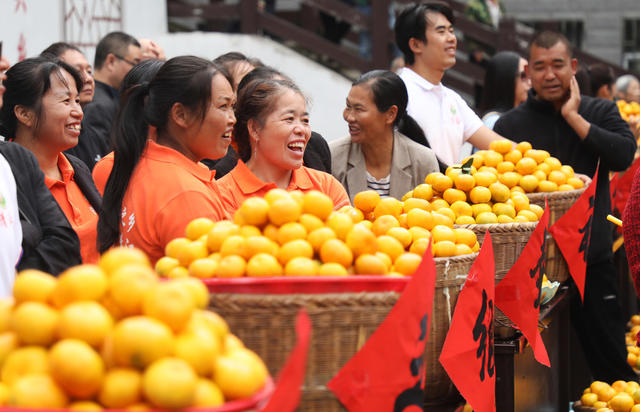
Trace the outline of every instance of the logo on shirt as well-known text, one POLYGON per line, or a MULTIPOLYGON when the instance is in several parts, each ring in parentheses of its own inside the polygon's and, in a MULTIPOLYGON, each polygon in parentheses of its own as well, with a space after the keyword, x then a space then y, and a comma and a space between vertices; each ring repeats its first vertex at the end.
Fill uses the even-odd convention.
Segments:
POLYGON ((6 209, 7 205, 6 204, 6 200, 4 196, 0 193, 0 206, 2 209, 6 209))

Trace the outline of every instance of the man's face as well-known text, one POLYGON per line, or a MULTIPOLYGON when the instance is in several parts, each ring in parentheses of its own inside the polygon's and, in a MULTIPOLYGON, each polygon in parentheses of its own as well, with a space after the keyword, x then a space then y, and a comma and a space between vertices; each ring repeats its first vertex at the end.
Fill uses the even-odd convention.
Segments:
POLYGON ((527 69, 531 82, 533 88, 540 99, 551 102, 560 102, 566 99, 570 86, 570 81, 576 72, 577 66, 577 60, 571 58, 566 47, 562 42, 558 42, 552 47, 547 49, 533 45, 531 46, 529 63, 527 69))
POLYGON ((457 43, 453 26, 443 14, 439 13, 428 12, 426 15, 427 27, 425 32, 426 44, 418 39, 416 43, 418 50, 415 60, 419 59, 427 66, 440 70, 446 70, 452 67, 456 63, 455 55, 457 43))
POLYGON ((126 55, 122 56, 116 56, 117 60, 114 68, 115 74, 114 82, 116 83, 116 88, 119 88, 122 81, 126 75, 136 64, 140 63, 142 55, 142 52, 140 47, 133 45, 129 45, 127 51, 126 55))

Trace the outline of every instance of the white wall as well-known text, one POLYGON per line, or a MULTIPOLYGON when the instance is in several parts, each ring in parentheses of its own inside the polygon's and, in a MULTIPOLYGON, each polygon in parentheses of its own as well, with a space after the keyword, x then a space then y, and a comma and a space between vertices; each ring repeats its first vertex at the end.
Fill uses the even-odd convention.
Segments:
POLYGON ((264 63, 274 67, 292 78, 309 98, 311 102, 309 110, 312 129, 322 135, 328 140, 346 136, 348 132, 346 123, 342 117, 346 97, 350 88, 350 81, 344 77, 265 37, 236 34, 210 33, 195 32, 170 34, 156 37, 158 41, 165 50, 168 58, 179 55, 192 54, 208 59, 212 59, 221 54, 231 51, 239 51, 248 56, 258 58, 264 63))

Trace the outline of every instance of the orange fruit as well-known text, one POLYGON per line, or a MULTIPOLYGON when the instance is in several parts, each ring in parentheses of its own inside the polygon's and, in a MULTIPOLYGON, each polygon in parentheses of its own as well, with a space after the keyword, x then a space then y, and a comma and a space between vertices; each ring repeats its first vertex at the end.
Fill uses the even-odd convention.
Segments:
POLYGON ((96 402, 90 401, 77 401, 70 403, 66 408, 73 411, 102 411, 104 408, 96 402))
POLYGON ((456 236, 453 228, 441 225, 437 225, 431 230, 431 234, 434 244, 441 241, 449 241, 455 244, 456 240, 456 236))
MULTIPOLYGON (((497 223, 512 223, 516 222, 515 218, 513 218, 510 216, 502 214, 503 215, 498 215, 497 219, 497 223)), ((526 218, 523 218, 523 221, 526 221, 526 218)))
POLYGON ((226 238, 222 243, 220 249, 220 253, 222 257, 233 255, 237 255, 242 257, 246 259, 246 253, 247 255, 246 246, 246 238, 238 234, 239 235, 232 235, 226 238))
POLYGON ((510 162, 515 165, 523 156, 523 154, 518 150, 514 149, 504 155, 504 161, 510 162))
POLYGON ((107 290, 107 277, 102 269, 96 265, 84 264, 65 270, 58 278, 52 297, 53 303, 58 307, 62 307, 71 302, 83 300, 90 300, 99 301, 105 294, 107 290))
POLYGON ((472 189, 475 185, 475 179, 472 175, 468 174, 459 174, 459 175, 455 177, 454 182, 455 188, 464 191, 468 191, 472 189))
POLYGON ((305 257, 299 256, 295 257, 288 261, 284 269, 284 274, 287 276, 316 276, 318 269, 318 264, 315 260, 305 257))
MULTIPOLYGON (((299 222, 305 229, 307 234, 311 231, 321 227, 325 227, 324 221, 312 214, 304 213, 299 217, 299 222)), ((356 211, 361 214, 357 209, 345 205, 345 208, 349 207, 352 210, 356 211)), ((347 209, 344 209, 344 213, 341 208, 341 213, 348 214, 347 209)), ((353 219, 355 224, 354 218, 352 215, 348 215, 353 219)), ((286 224, 282 226, 289 225, 290 224, 286 224)))
POLYGON ((574 177, 574 172, 573 168, 569 165, 562 165, 559 170, 564 173, 567 177, 567 178, 574 177))
POLYGON ((476 187, 480 186, 487 187, 492 183, 496 182, 497 180, 497 175, 494 174, 489 172, 482 172, 480 171, 476 173, 475 172, 474 176, 476 187))
POLYGON ((537 164, 535 160, 529 157, 524 157, 518 161, 515 166, 517 172, 524 176, 531 174, 536 170, 537 164))
POLYGON ((551 166, 544 162, 538 165, 537 164, 536 170, 539 170, 545 173, 545 175, 548 175, 551 171, 551 166))
POLYGON ((397 257, 394 263, 394 267, 395 271, 405 276, 412 276, 415 271, 419 265, 422 259, 421 255, 409 252, 406 252, 397 257))
POLYGON ((515 164, 511 162, 507 161, 502 161, 504 162, 500 162, 496 167, 496 171, 497 170, 499 174, 501 174, 514 171, 515 167, 515 164))
POLYGON ((455 247, 455 256, 465 255, 474 253, 473 249, 467 245, 465 244, 456 244, 455 247))
MULTIPOLYGON (((308 231, 303 224, 296 222, 289 222, 282 225, 279 229, 277 238, 280 245, 284 245, 284 244, 293 240, 300 239, 306 239, 308 231)), ((245 256, 248 258, 249 256, 245 256)), ((321 225, 324 226, 324 224, 321 225)), ((247 246, 244 247, 247 248, 247 246)))
MULTIPOLYGON (((278 244, 272 240, 265 236, 260 235, 256 236, 251 236, 247 237, 244 243, 244 252, 249 258, 259 253, 267 253, 275 255, 279 248, 278 244)), ((296 223, 288 223, 283 225, 281 229, 288 225, 296 223)), ((290 232, 287 236, 291 236, 290 232)))
MULTIPOLYGON (((400 227, 400 225, 397 218, 391 215, 384 215, 375 219, 372 226, 371 230, 376 236, 380 236, 385 234, 393 227, 400 227)), ((407 222, 409 225, 409 214, 407 214, 407 222)), ((420 212, 417 211, 413 214, 420 213, 420 212)))
POLYGON ((565 174, 557 170, 556 170, 549 172, 547 179, 552 182, 556 183, 559 186, 566 183, 567 179, 565 174))
POLYGON ((488 173, 496 176, 497 178, 498 173, 496 168, 494 167, 486 166, 482 166, 482 167, 478 169, 478 172, 484 173, 488 173))
POLYGON ((195 397, 192 406, 196 408, 210 408, 220 406, 224 403, 224 395, 218 386, 210 380, 204 379, 199 379, 196 386, 195 397))
POLYGON ((407 214, 407 223, 406 221, 408 227, 416 227, 414 226, 422 227, 428 230, 433 227, 433 217, 431 213, 427 211, 420 209, 411 209, 407 214))
POLYGON ((484 155, 484 157, 483 162, 485 166, 495 168, 499 163, 503 161, 503 155, 495 151, 487 151, 484 155))
POLYGON ((338 239, 345 240, 347 234, 353 226, 353 222, 351 218, 347 215, 342 213, 337 212, 333 212, 327 219, 326 223, 329 228, 334 232, 338 239))
POLYGON ((158 280, 153 270, 145 266, 136 264, 123 266, 114 272, 109 280, 109 286, 108 297, 117 308, 122 316, 138 315, 142 313, 142 303, 144 298, 151 288, 157 284, 158 280))
POLYGON ((250 197, 243 202, 238 209, 238 213, 240 214, 242 221, 246 224, 260 227, 266 224, 268 220, 269 204, 264 198, 258 197, 250 197))
POLYGON ((195 398, 196 389, 198 378, 196 374, 188 363, 182 359, 169 357, 155 361, 145 371, 142 378, 142 387, 145 398, 149 400, 155 407, 165 409, 179 409, 191 406, 195 398))
POLYGON ((614 395, 609 401, 609 407, 615 412, 629 412, 634 405, 634 400, 632 396, 624 392, 614 395))
POLYGON ((356 274, 381 275, 386 274, 388 269, 386 264, 382 258, 376 255, 366 253, 361 255, 355 260, 354 269, 356 274))
POLYGON ((48 354, 46 350, 40 346, 23 346, 9 353, 4 362, 1 373, 2 378, 2 382, 10 386, 14 384, 22 377, 33 374, 48 374, 50 370, 48 354))
POLYGON ((414 242, 418 239, 425 238, 431 238, 431 234, 428 230, 421 227, 411 227, 408 229, 411 235, 414 242))
POLYGON ((350 248, 340 239, 329 239, 321 246, 320 253, 320 257, 323 263, 333 262, 338 263, 347 268, 352 265, 353 258, 353 254, 350 248))
POLYGON ((144 315, 160 320, 171 328, 175 332, 182 330, 189 320, 195 309, 195 304, 193 296, 188 289, 179 283, 171 281, 166 282, 162 282, 153 287, 144 297, 142 309, 144 315))
POLYGON ((333 211, 333 202, 329 196, 317 190, 313 190, 304 194, 303 201, 303 212, 311 214, 324 221, 333 211))
POLYGON ((501 183, 497 182, 489 185, 489 189, 491 192, 493 202, 505 202, 510 196, 510 191, 508 187, 501 183))
POLYGON ((519 182, 521 178, 521 174, 514 172, 507 172, 500 175, 499 176, 499 182, 503 184, 509 188, 516 186, 519 182))
POLYGON ((546 180, 546 174, 541 170, 537 170, 532 174, 539 180, 537 181, 541 181, 546 180))
POLYGON ((472 211, 471 204, 470 206, 467 202, 461 201, 457 201, 453 203, 452 203, 450 207, 450 211, 451 209, 455 214, 456 218, 460 216, 472 216, 473 212, 472 211))
POLYGON ((194 260, 207 257, 209 253, 206 242, 196 240, 183 245, 177 252, 177 256, 176 257, 180 263, 180 265, 184 267, 188 267, 194 260))
POLYGON ((511 151, 513 146, 512 142, 506 139, 500 139, 498 140, 494 140, 490 142, 490 147, 489 145, 490 150, 492 150, 501 154, 505 154, 511 151))
POLYGON ((456 225, 462 225, 471 224, 475 224, 475 219, 473 216, 469 216, 463 215, 457 217, 455 222, 453 223, 456 225))
POLYGON ((616 395, 616 391, 608 385, 607 386, 601 389, 598 393, 598 400, 606 402, 608 402, 616 395))
POLYGON ((386 234, 395 238, 402 244, 403 248, 408 248, 412 241, 412 237, 410 232, 406 228, 400 227, 395 227, 390 229, 386 234))
POLYGON ((517 216, 522 216, 526 218, 528 222, 534 222, 539 220, 538 216, 533 211, 529 210, 522 210, 518 212, 517 216))
POLYGON ((435 211, 442 208, 447 208, 451 205, 445 200, 441 198, 436 198, 438 199, 433 199, 430 205, 430 207, 431 211, 435 211))
POLYGON ((376 206, 374 210, 374 219, 384 215, 391 215, 397 218, 402 212, 403 207, 401 201, 391 197, 387 197, 380 200, 376 206))
POLYGON ((589 393, 582 395, 581 400, 582 405, 587 406, 593 406, 594 404, 598 399, 598 395, 594 393, 589 393))
POLYGON ((538 192, 551 192, 556 191, 558 190, 558 186, 555 182, 551 182, 547 180, 544 180, 539 182, 538 188, 538 192))
POLYGON ((197 278, 209 278, 214 277, 218 266, 218 261, 208 258, 201 258, 193 261, 189 266, 188 271, 190 276, 197 278))
MULTIPOLYGON (((281 246, 277 254, 277 258, 281 265, 285 265, 292 259, 299 256, 303 257, 312 258, 314 253, 313 248, 310 243, 305 240, 299 239, 288 242, 281 246)), ((280 275, 282 272, 282 267, 280 267, 280 275)), ((277 268, 273 268, 274 270, 277 268)))
POLYGON ((107 310, 97 302, 87 301, 71 303, 60 311, 58 334, 61 339, 77 339, 85 342, 95 348, 100 347, 113 326, 113 319, 107 310))
POLYGON ((562 166, 561 162, 556 158, 554 157, 549 157, 544 160, 544 163, 548 165, 552 171, 556 170, 560 170, 562 166))
POLYGON ((475 186, 469 194, 469 199, 472 203, 476 204, 481 203, 488 203, 491 199, 491 191, 489 188, 481 186, 475 186))
POLYGON ((215 223, 210 219, 203 217, 197 218, 188 223, 185 229, 185 236, 189 239, 193 241, 197 240, 204 235, 207 235, 212 228, 213 228, 215 223))
POLYGON ((462 164, 466 163, 471 157, 473 160, 472 166, 477 169, 483 165, 483 153, 486 152, 481 150, 470 156, 466 158, 462 161, 462 164))
MULTIPOLYGON (((18 347, 18 339, 16 333, 7 331, 7 332, 0 333, 0 371, 8 355, 18 347)), ((2 403, 0 400, 0 406, 2 403)))
POLYGON ((424 200, 429 201, 433 198, 434 195, 433 188, 430 184, 422 183, 424 184, 420 184, 413 189, 412 193, 412 197, 415 198, 424 200))
POLYGON ((309 233, 307 237, 307 240, 312 247, 315 252, 319 252, 320 249, 324 242, 330 239, 336 239, 337 237, 334 231, 328 227, 324 227, 315 230, 309 233))
POLYGON ((519 151, 524 155, 527 151, 532 149, 532 145, 528 142, 527 141, 524 141, 517 143, 515 149, 519 151))
POLYGON ((611 384, 611 387, 617 391, 618 392, 624 392, 627 386, 627 384, 625 381, 621 380, 617 380, 611 384))
POLYGON ((105 375, 103 383, 98 395, 98 399, 102 405, 110 409, 121 409, 140 402, 142 393, 142 375, 136 370, 128 368, 115 368, 108 371, 105 375))
POLYGON ((429 202, 424 199, 416 198, 409 198, 404 201, 403 206, 403 212, 406 213, 415 208, 421 209, 427 211, 430 209, 429 202))
POLYGON ((182 333, 176 337, 175 344, 175 351, 174 355, 188 363, 195 372, 200 376, 209 376, 212 372, 215 359, 222 351, 222 346, 221 341, 214 333, 204 333, 200 330, 195 332, 188 332, 182 333))
POLYGON ((455 242, 453 243, 460 244, 465 244, 470 247, 474 247, 473 246, 477 240, 476 234, 471 230, 463 228, 455 228, 453 231, 455 235, 455 242))
POLYGON ((13 289, 13 295, 16 305, 26 301, 33 301, 47 303, 50 299, 56 286, 56 278, 51 275, 41 271, 33 269, 27 269, 20 272, 15 278, 13 289))
POLYGON ((512 194, 517 192, 518 193, 522 193, 524 194, 525 192, 523 188, 519 186, 515 186, 511 188, 510 189, 510 190, 512 194))
MULTIPOLYGON (((261 236, 262 234, 261 230, 258 227, 251 225, 246 224, 240 227, 240 235, 246 238, 248 238, 252 236, 261 236)), ((206 243, 206 239, 204 242, 206 243)))
MULTIPOLYGON (((210 252, 219 252, 222 244, 225 239, 232 235, 240 235, 240 228, 234 223, 227 221, 221 221, 216 223, 214 227, 209 232, 207 236, 207 246, 210 252)), ((176 257, 169 253, 169 245, 176 241, 176 238, 169 243, 165 249, 165 253, 167 256, 176 257)))
POLYGON ((465 192, 462 191, 462 190, 450 188, 446 190, 445 190, 443 194, 443 199, 448 202, 447 203, 451 204, 455 202, 456 201, 466 201, 467 199, 465 192))
POLYGON ((8 330, 10 325, 10 321, 11 315, 14 305, 14 300, 11 296, 6 298, 0 298, 0 332, 4 332, 8 330))
POLYGON ((180 285, 190 293, 197 309, 203 309, 207 307, 209 303, 209 293, 207 288, 200 280, 193 278, 186 278, 176 279, 171 282, 180 285))
POLYGON ((322 276, 347 276, 348 274, 347 269, 342 265, 338 263, 332 262, 328 262, 330 263, 325 263, 319 266, 317 271, 317 275, 322 276))
POLYGON ((485 212, 490 212, 492 211, 492 207, 487 203, 481 203, 477 204, 471 205, 474 217, 477 217, 480 213, 485 212))
POLYGON ((372 190, 366 190, 356 194, 353 199, 353 205, 364 213, 368 213, 373 212, 380 200, 380 195, 376 192, 372 190))
POLYGON ((479 224, 485 224, 498 223, 498 218, 494 213, 490 212, 482 212, 477 215, 476 219, 476 223, 479 224))
POLYGON ((180 262, 176 259, 168 256, 165 256, 156 261, 155 270, 158 275, 162 277, 168 277, 169 272, 176 268, 180 266, 180 262))
POLYGON ((222 345, 227 335, 229 335, 229 327, 225 320, 221 316, 214 312, 209 310, 196 310, 186 327, 184 332, 192 332, 198 334, 203 331, 200 329, 205 329, 218 338, 221 344, 222 345))
POLYGON ((294 222, 298 220, 302 212, 302 208, 299 203, 290 197, 276 200, 272 203, 270 205, 268 212, 269 221, 277 227, 289 222, 294 222))
POLYGON ((429 237, 425 237, 423 238, 415 239, 412 243, 409 249, 409 252, 414 253, 420 256, 423 256, 431 243, 431 238, 429 237))
MULTIPOLYGON (((450 177, 445 175, 441 173, 434 173, 431 180, 431 184, 432 188, 438 192, 442 193, 448 189, 453 188, 453 181, 450 177)), ((415 190, 414 193, 415 196, 415 190)))
POLYGON ((573 187, 575 189, 579 189, 585 186, 582 180, 578 178, 574 177, 570 177, 568 178, 567 179, 567 183, 573 187))
POLYGON ((25 345, 35 345, 48 346, 56 339, 59 320, 59 315, 57 311, 44 303, 38 302, 24 302, 14 309, 10 319, 11 330, 15 332, 20 342, 25 345))
POLYGON ((402 244, 395 238, 391 236, 387 235, 377 236, 376 242, 378 251, 386 254, 394 261, 400 255, 404 252, 404 248, 402 244))
POLYGON ((167 325, 155 319, 144 316, 135 316, 124 319, 118 323, 116 325, 111 336, 114 361, 117 365, 125 367, 133 367, 142 370, 154 361, 164 357, 169 356, 174 353, 174 347, 175 343, 173 334, 167 325))
MULTIPOLYGON (((353 223, 358 223, 364 220, 364 216, 363 212, 356 208, 351 206, 345 206, 343 212, 345 214, 352 218, 353 223)), ((309 232, 309 228, 307 228, 308 230, 309 232)))
POLYGON ((433 252, 435 257, 445 257, 454 256, 456 253, 456 243, 446 240, 441 241, 434 242, 433 248, 433 252))
POLYGON ((532 175, 525 175, 520 178, 519 184, 523 189, 526 193, 531 193, 536 191, 539 184, 539 181, 536 176, 532 175))
POLYGON ((433 226, 440 225, 447 226, 452 228, 455 216, 451 210, 444 208, 432 213, 433 221, 433 226), (446 211, 450 212, 442 213, 446 211))
POLYGON ((275 256, 267 253, 258 253, 249 259, 246 268, 246 275, 252 277, 266 277, 281 276, 283 273, 283 267, 275 256))
MULTIPOLYGON (((346 237, 345 243, 351 250, 356 257, 364 253, 375 253, 377 249, 376 236, 372 231, 365 226, 360 224, 355 224, 346 237)), ((384 216, 377 219, 379 220, 388 216, 384 216)), ((314 246, 314 251, 319 249, 314 246)), ((391 227, 397 229, 402 229, 398 227, 391 227)))
POLYGON ((260 358, 252 351, 248 349, 241 348, 220 356, 216 359, 214 367, 213 380, 219 387, 223 393, 225 398, 230 400, 247 398, 251 396, 264 386, 268 376, 268 372, 266 367, 260 358))
POLYGON ((515 218, 516 214, 515 208, 512 205, 504 203, 495 203, 492 208, 492 212, 498 216, 503 215, 509 216, 511 219, 515 218))
POLYGON ((126 247, 113 247, 101 255, 98 264, 105 274, 109 275, 121 266, 128 264, 138 264, 150 266, 149 260, 145 253, 139 249, 126 247))
POLYGON ((104 378, 105 368, 102 359, 97 352, 93 349, 85 342, 74 339, 63 339, 55 344, 50 350, 49 357, 51 373, 56 382, 64 389, 66 393, 77 399, 90 399, 97 395, 101 387, 104 378))
POLYGON ((9 389, 8 405, 14 407, 32 409, 62 409, 67 405, 68 399, 65 393, 52 378, 51 376, 44 374, 30 374, 19 379, 9 389))

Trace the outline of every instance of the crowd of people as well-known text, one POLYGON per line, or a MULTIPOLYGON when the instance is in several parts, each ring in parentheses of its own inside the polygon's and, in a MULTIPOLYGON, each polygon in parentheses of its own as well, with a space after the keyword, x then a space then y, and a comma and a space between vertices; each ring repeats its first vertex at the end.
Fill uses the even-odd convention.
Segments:
MULTIPOLYGON (((614 81, 594 68, 587 72, 590 98, 584 94, 576 78, 578 67, 568 40, 559 33, 541 32, 532 39, 528 57, 502 51, 488 60, 480 118, 458 93, 442 84, 443 74, 456 63, 457 43, 453 10, 440 3, 410 4, 395 17, 395 39, 406 65, 396 73, 386 70, 372 70, 355 81, 344 101, 344 133, 329 143, 312 129, 305 95, 285 73, 234 51, 210 60, 192 56, 178 56, 165 61, 163 50, 153 41, 114 31, 97 44, 93 67, 79 49, 67 43, 54 43, 37 57, 30 57, 11 66, 2 58, 0 132, 6 141, 0 143, 0 272, 0 294, 9 295, 15 270, 34 268, 57 274, 73 264, 96 262, 100 253, 116 245, 139 247, 155 262, 171 239, 182 236, 187 223, 195 218, 229 219, 245 198, 264 195, 269 189, 320 191, 330 196, 336 209, 349 204, 356 193, 370 188, 385 196, 401 197, 429 174, 460 162, 462 145, 468 142, 481 151, 496 139, 527 140, 582 173, 592 177, 599 165, 592 240, 590 245, 584 302, 574 304, 575 323, 594 378, 609 382, 636 377, 626 362, 623 319, 620 312, 611 258, 611 236, 604 219, 610 209, 608 171, 625 170, 632 162, 637 144, 628 124, 621 118, 612 99, 616 96, 632 101, 640 101, 640 83, 630 75, 614 81)), ((500 2, 493 2, 487 16, 497 19, 500 2)))

